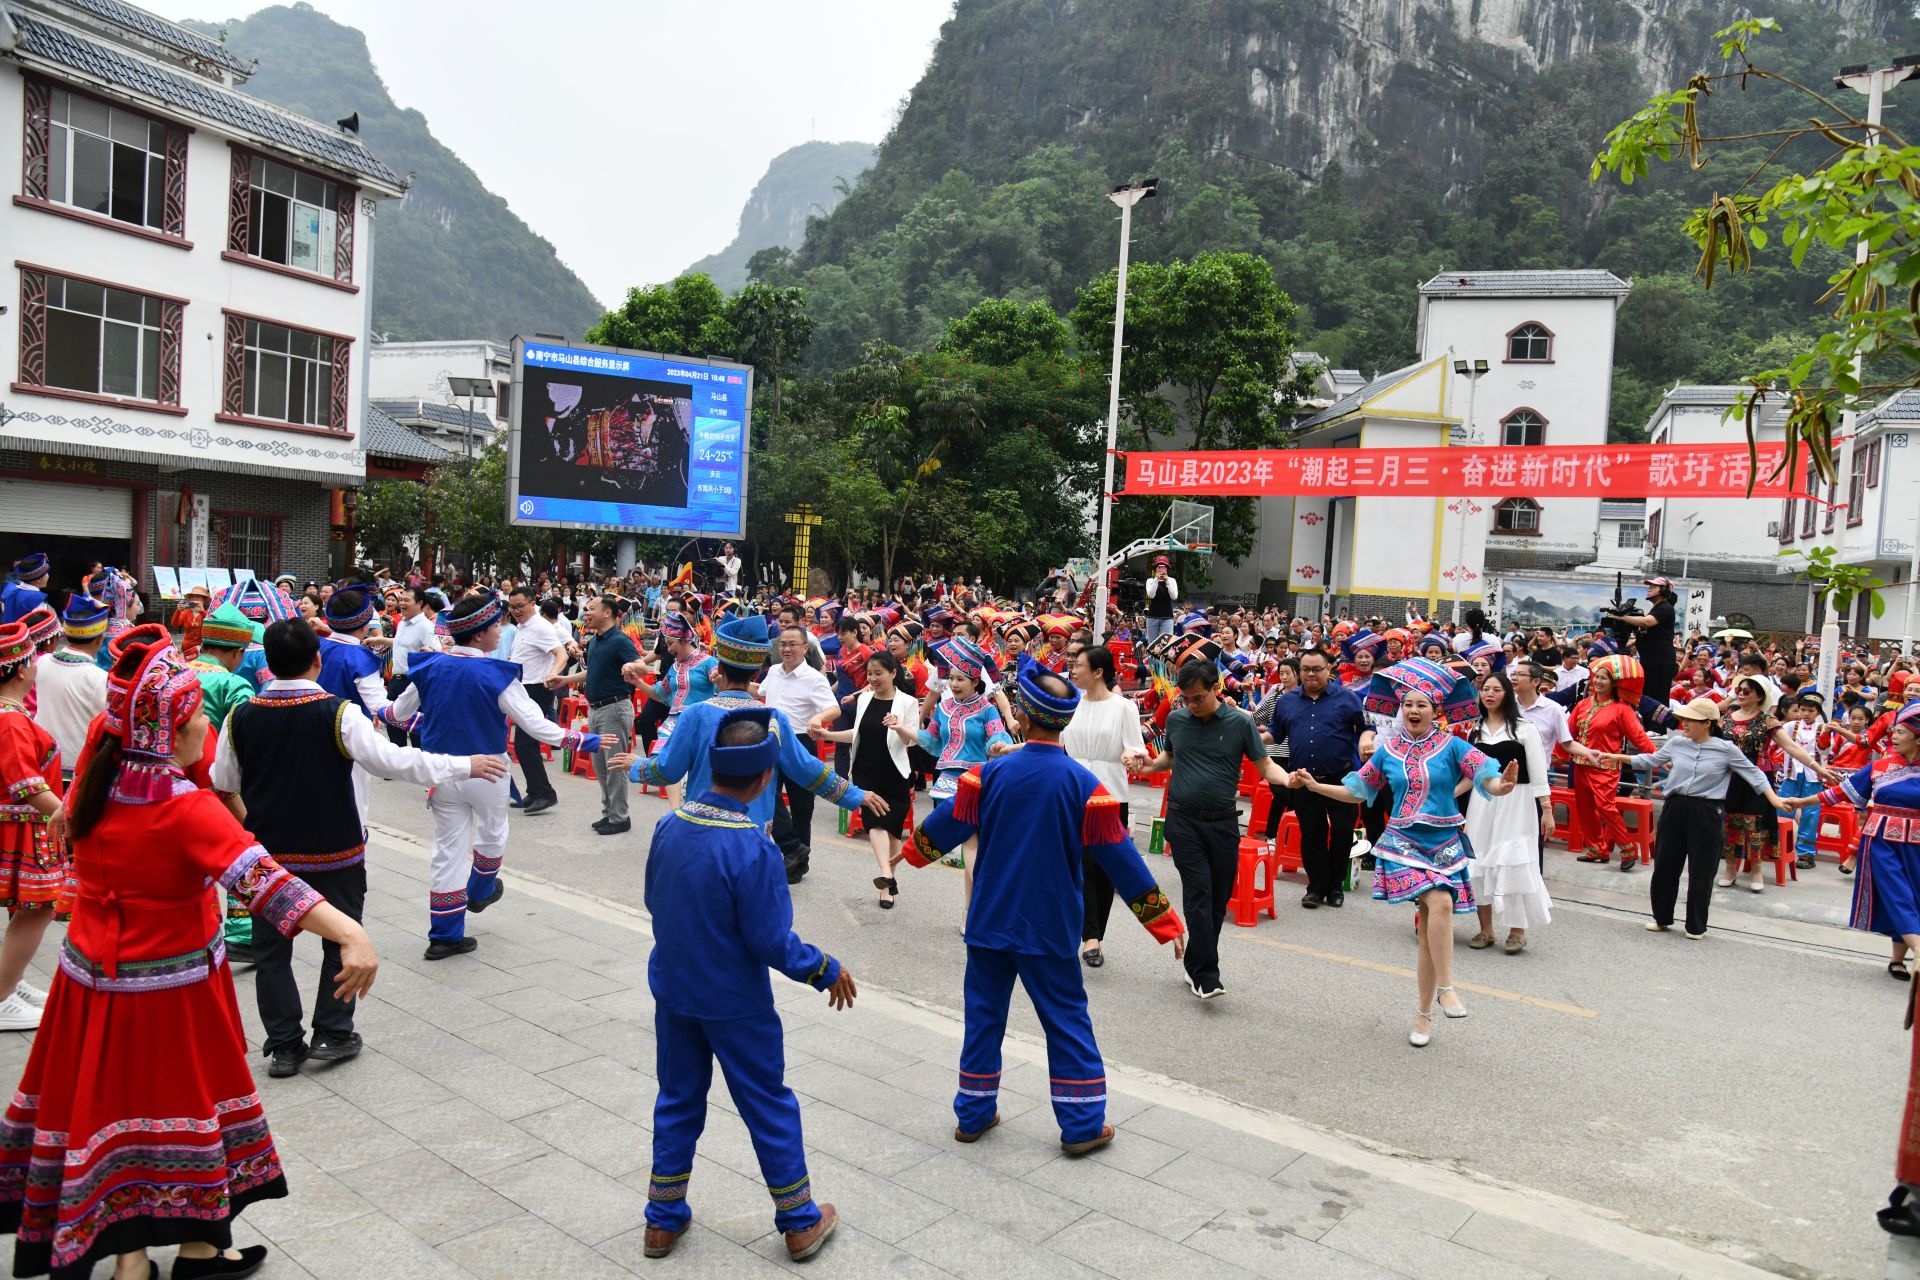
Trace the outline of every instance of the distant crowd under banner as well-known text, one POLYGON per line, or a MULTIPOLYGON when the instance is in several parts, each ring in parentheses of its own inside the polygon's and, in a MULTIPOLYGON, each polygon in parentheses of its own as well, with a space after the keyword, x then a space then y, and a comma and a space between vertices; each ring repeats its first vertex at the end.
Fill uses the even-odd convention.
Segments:
POLYGON ((1136 452, 1126 455, 1124 497, 1147 494, 1237 496, 1483 496, 1499 498, 1520 494, 1646 498, 1671 496, 1785 498, 1792 488, 1784 471, 1784 444, 1760 445, 1756 457, 1745 443, 1702 445, 1612 445, 1491 448, 1366 449, 1136 452))

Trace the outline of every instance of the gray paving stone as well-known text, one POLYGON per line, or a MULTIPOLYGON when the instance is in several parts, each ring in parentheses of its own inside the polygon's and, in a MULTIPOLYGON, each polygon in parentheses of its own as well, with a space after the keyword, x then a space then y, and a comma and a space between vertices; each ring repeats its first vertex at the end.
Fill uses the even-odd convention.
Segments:
POLYGON ((510 1120, 559 1105, 568 1098, 565 1090, 535 1074, 490 1055, 476 1056, 470 1049, 464 1057, 443 1065, 435 1077, 449 1089, 494 1115, 510 1120))
MULTIPOLYGON (((305 1073, 291 1077, 275 1078, 268 1076, 263 1065, 250 1060, 249 1066, 253 1071, 262 1100, 270 1121, 291 1109, 326 1101, 335 1096, 333 1091, 317 1079, 305 1073)), ((257 1032, 251 1039, 251 1043, 258 1044, 261 1038, 257 1032)))
POLYGON ((541 1078, 631 1121, 650 1126, 657 1085, 650 1075, 635 1071, 604 1057, 596 1057, 543 1073, 541 1078))
POLYGON ((1115 1141, 1083 1157, 1086 1161, 1111 1167, 1137 1177, 1150 1178, 1172 1161, 1187 1153, 1184 1149, 1131 1132, 1123 1133, 1116 1129, 1115 1141))
MULTIPOLYGON (((463 1060, 472 1056, 472 1046, 457 1035, 415 1018, 412 1028, 400 1030, 380 1029, 378 1049, 384 1055, 408 1067, 435 1077, 442 1066, 449 1062, 463 1060)), ((375 1033, 372 1029, 360 1027, 363 1038, 372 1039, 375 1033)))
POLYGON ((1316 1241, 1354 1209, 1353 1200, 1340 1198, 1303 1183, 1269 1180, 1216 1162, 1191 1151, 1155 1173, 1154 1181, 1227 1211, 1246 1216, 1261 1224, 1279 1226, 1316 1241))
POLYGON ((416 1150, 342 1173, 341 1180, 389 1217, 425 1241, 436 1245, 520 1214, 520 1208, 425 1149, 416 1150))
POLYGON ((1499 1215, 1477 1213, 1451 1238, 1454 1243, 1486 1255, 1546 1271, 1558 1280, 1681 1280, 1681 1273, 1612 1254, 1499 1215))
MULTIPOLYGON (((495 931, 505 926, 485 926, 469 932, 480 939, 480 952, 484 953, 486 963, 498 968, 512 970, 550 958, 535 949, 534 943, 517 941, 501 932, 495 931)), ((437 965, 457 964, 462 961, 456 959, 433 962, 437 965)))
POLYGON ((1211 1160, 1266 1179, 1281 1171, 1301 1154, 1298 1150, 1168 1107, 1154 1106, 1126 1119, 1117 1127, 1202 1155, 1211 1160))
POLYGON ((621 977, 581 967, 562 960, 545 960, 516 969, 515 974, 535 984, 576 1000, 583 1000, 625 989, 635 984, 625 976, 632 971, 625 969, 621 977))
POLYGON ((1357 1206, 1375 1210, 1388 1209, 1404 1227, 1444 1237, 1453 1236, 1472 1214, 1465 1205, 1378 1178, 1352 1167, 1335 1164, 1305 1153, 1272 1180, 1277 1184, 1303 1186, 1357 1206))
POLYGON ((884 1083, 831 1062, 815 1060, 790 1069, 786 1073, 787 1084, 796 1090, 883 1125, 900 1128, 917 1116, 924 1121, 939 1117, 951 1127, 952 1110, 931 1100, 884 1083))
POLYGON ((580 1048, 613 1060, 630 1069, 651 1074, 655 1070, 657 1058, 657 1042, 649 1024, 642 1025, 626 1019, 612 1019, 566 1032, 566 1040, 580 1048))
POLYGON ((572 1031, 606 1021, 611 1015, 542 986, 534 986, 491 998, 486 1003, 517 1018, 562 1036, 572 1031))
POLYGON ((824 1024, 811 1024, 787 1030, 786 1041, 819 1059, 839 1065, 866 1076, 876 1078, 913 1064, 920 1059, 873 1040, 824 1024))
MULTIPOLYGON (((453 1032, 508 1016, 507 1010, 452 990, 433 978, 413 974, 403 969, 390 975, 380 985, 383 998, 407 1012, 440 1029, 453 1032)), ((438 964, 461 964, 463 958, 454 958, 438 964)))
POLYGON ((288 1147, 324 1171, 334 1173, 398 1155, 417 1146, 407 1136, 370 1115, 345 1098, 329 1095, 326 1099, 303 1106, 286 1109, 270 1116, 270 1127, 279 1146, 288 1147))
MULTIPOLYGON (((894 1128, 933 1149, 954 1156, 1012 1178, 1019 1178, 1060 1155, 1058 1130, 1049 1128, 1044 1137, 1018 1131, 1006 1120, 1007 1108, 1002 1108, 1003 1123, 986 1136, 971 1144, 958 1143, 952 1136, 957 1120, 950 1106, 942 1111, 921 1113, 902 1117, 894 1128)), ((1015 1095, 1005 1095, 1010 1101, 1015 1095)))
POLYGON ((1251 1280, 1251 1274, 1208 1255, 1098 1213, 1090 1213, 1046 1240, 1046 1248, 1064 1257, 1125 1280, 1193 1280, 1196 1276, 1212 1280, 1251 1280))
POLYGON ((502 1060, 529 1072, 540 1073, 594 1056, 594 1052, 554 1033, 517 1018, 508 1019, 466 1029, 460 1033, 462 1039, 502 1060))
MULTIPOLYGON (((772 1198, 764 1182, 757 1176, 749 1176, 720 1165, 705 1156, 696 1154, 691 1178, 687 1187, 686 1202, 698 1224, 742 1246, 774 1230, 772 1198)), ((637 1196, 645 1206, 652 1171, 650 1165, 619 1180, 637 1196)))
MULTIPOLYGON (((839 1277, 886 1277, 890 1280, 951 1280, 953 1273, 916 1257, 851 1224, 845 1203, 836 1203, 841 1215, 831 1238, 816 1258, 794 1263, 788 1255, 783 1236, 772 1232, 749 1244, 748 1249, 790 1274, 824 1273, 839 1277)), ((858 1220, 863 1226, 869 1225, 864 1218, 858 1220)))
MULTIPOLYGON (((955 1099, 958 1080, 956 1067, 950 1062, 921 1060, 881 1076, 883 1082, 916 1094, 949 1109, 955 1099)), ((1002 1085, 998 1109, 1005 1122, 1045 1104, 1041 1100, 1002 1085)))
POLYGON ((644 1227, 638 1227, 598 1246, 598 1251, 638 1275, 671 1273, 673 1280, 783 1280, 789 1273, 756 1252, 706 1228, 696 1221, 679 1239, 668 1262, 644 1258, 644 1227))
POLYGON ((268 1241, 277 1243, 373 1213, 375 1208, 343 1182, 292 1152, 284 1149, 279 1152, 289 1190, 287 1198, 258 1202, 247 1209, 242 1221, 268 1241))
POLYGON ((935 1154, 936 1148, 893 1128, 886 1127, 823 1102, 816 1101, 802 1105, 802 1123, 807 1147, 825 1152, 867 1171, 887 1176, 921 1163, 935 1154))
POLYGON ((446 1101, 454 1095, 424 1075, 379 1052, 371 1045, 357 1057, 338 1064, 306 1064, 300 1078, 310 1080, 373 1116, 382 1118, 446 1101))
POLYGON ((540 1218, 585 1244, 598 1244, 643 1223, 646 1196, 568 1156, 555 1152, 481 1176, 484 1182, 540 1218))
POLYGON ((1170 1240, 1181 1240, 1220 1213, 1217 1207, 1168 1187, 1109 1166, 1064 1155, 1026 1175, 1023 1181, 1170 1240))
POLYGON ((400 965, 450 990, 478 999, 482 999, 535 985, 532 980, 478 958, 477 952, 453 964, 443 961, 426 961, 414 944, 396 951, 382 953, 383 959, 390 953, 400 965))
POLYGON ((564 1277, 568 1280, 624 1280, 631 1275, 624 1267, 537 1218, 524 1214, 440 1245, 442 1253, 482 1280, 524 1280, 528 1277, 564 1277))
MULTIPOLYGON (((563 960, 575 965, 598 971, 613 971, 634 958, 632 953, 599 943, 582 936, 563 936, 533 943, 530 948, 535 954, 535 958, 524 963, 530 964, 549 959, 563 960)), ((644 955, 651 944, 643 943, 643 950, 637 954, 644 955)), ((579 922, 582 928, 592 923, 583 919, 579 922)), ((511 966, 521 969, 525 964, 511 966)))
POLYGON ((1522 1266, 1403 1225, 1390 1210, 1362 1208, 1345 1217, 1339 1224, 1320 1238, 1320 1244, 1423 1280, 1545 1280, 1547 1272, 1536 1264, 1522 1266))
POLYGON ((954 1202, 943 1198, 924 1195, 894 1181, 866 1171, 819 1151, 808 1152, 809 1172, 817 1202, 835 1204, 844 1220, 858 1222, 864 1232, 886 1243, 893 1243, 935 1222, 954 1210, 954 1202))
POLYGON ((1312 1277, 1316 1280, 1398 1280, 1398 1273, 1314 1242, 1274 1224, 1227 1212, 1188 1236, 1183 1243, 1189 1248, 1263 1276, 1312 1277))
POLYGON ((318 1280, 471 1280, 463 1269, 390 1218, 376 1213, 282 1242, 283 1250, 318 1280))
POLYGON ((1087 1214, 1087 1205, 942 1151, 923 1163, 893 1175, 891 1180, 936 1202, 964 1207, 964 1216, 970 1221, 982 1223, 1019 1240, 1037 1244, 1087 1214))
POLYGON ((643 987, 633 987, 586 999, 583 1003, 612 1017, 626 1019, 644 1027, 651 1027, 654 1019, 654 1002, 650 992, 643 987))
POLYGON ((958 1212, 901 1241, 898 1247, 965 1280, 1101 1280, 1100 1273, 1038 1245, 1017 1239, 958 1212))
POLYGON ((456 1100, 394 1117, 393 1124, 410 1139, 470 1176, 478 1177, 550 1152, 547 1146, 513 1124, 465 1100, 456 1100))
MULTIPOLYGON (((558 1107, 522 1117, 513 1123, 533 1137, 607 1175, 618 1178, 646 1166, 650 1159, 651 1131, 581 1098, 574 1098, 558 1107)), ((702 1146, 707 1146, 713 1134, 703 1135, 702 1146)))

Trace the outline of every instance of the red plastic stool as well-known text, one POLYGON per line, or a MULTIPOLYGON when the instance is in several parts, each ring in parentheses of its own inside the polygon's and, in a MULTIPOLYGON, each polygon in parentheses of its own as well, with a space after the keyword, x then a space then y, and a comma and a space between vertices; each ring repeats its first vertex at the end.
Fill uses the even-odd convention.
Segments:
POLYGON ((593 754, 575 749, 571 754, 572 758, 571 763, 570 773, 592 779, 597 779, 593 761, 593 754))
POLYGON ((1229 903, 1236 926, 1256 927, 1262 910, 1271 918, 1277 919, 1274 896, 1277 857, 1259 839, 1244 838, 1239 841, 1239 862, 1234 891, 1229 903), (1256 887, 1256 880, 1264 881, 1256 887), (1264 869, 1264 877, 1258 875, 1264 869))
POLYGON ((1555 787, 1550 788, 1550 802, 1555 809, 1564 808, 1566 815, 1564 823, 1556 816, 1556 833, 1554 839, 1563 843, 1571 850, 1583 849, 1586 843, 1578 821, 1578 811, 1575 801, 1574 793, 1570 787, 1555 787))
POLYGON ((1273 802, 1272 788, 1263 782, 1253 794, 1246 835, 1250 837, 1265 839, 1267 823, 1271 813, 1273 802))
POLYGON ((1859 844, 1859 812, 1850 805, 1823 805, 1820 809, 1821 834, 1816 837, 1816 850, 1834 853, 1841 862, 1853 856, 1859 844), (1825 828, 1828 823, 1834 824, 1838 833, 1833 836, 1825 835, 1825 828))
POLYGON ((1637 858, 1642 865, 1651 866, 1655 832, 1651 799, 1619 796, 1616 801, 1624 826, 1635 849, 1637 858))
MULTIPOLYGON (((1782 815, 1778 820, 1774 859, 1775 881, 1776 887, 1785 885, 1790 878, 1797 883, 1797 824, 1794 816, 1782 815)), ((1742 872, 1753 871, 1753 859, 1747 858, 1742 860, 1742 872)))
POLYGON ((1257 789, 1266 786, 1265 779, 1252 760, 1243 758, 1240 778, 1236 789, 1241 796, 1252 797, 1257 789))
POLYGON ((1283 815, 1274 846, 1277 871, 1305 873, 1301 854, 1301 839, 1299 822, 1296 814, 1291 811, 1283 815))

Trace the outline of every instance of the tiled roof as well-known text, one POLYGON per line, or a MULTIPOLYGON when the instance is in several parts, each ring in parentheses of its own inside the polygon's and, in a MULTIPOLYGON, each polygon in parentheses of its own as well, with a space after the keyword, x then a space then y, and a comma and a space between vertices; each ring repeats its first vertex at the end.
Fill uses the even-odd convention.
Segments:
POLYGON ((1646 505, 1644 499, 1623 500, 1604 500, 1600 502, 1599 518, 1618 520, 1640 520, 1644 518, 1646 505))
POLYGON ((1859 417, 1858 424, 1862 427, 1881 421, 1907 421, 1920 420, 1920 390, 1909 389, 1901 391, 1859 417))
MULTIPOLYGON (((377 399, 371 403, 385 413, 402 422, 417 422, 463 430, 470 424, 467 409, 424 400, 377 399)), ((476 408, 471 416, 470 426, 476 433, 491 434, 497 427, 495 420, 485 411, 476 408)))
POLYGON ((154 63, 112 49, 30 15, 15 11, 12 18, 22 33, 25 53, 130 91, 185 112, 219 122, 297 156, 400 188, 403 180, 369 152, 357 138, 191 75, 173 73, 154 63))
POLYGON ((362 451, 371 456, 435 463, 444 462, 452 455, 445 450, 421 438, 376 406, 369 404, 365 413, 360 443, 362 451))
POLYGON ((1346 394, 1329 406, 1297 424, 1295 431, 1302 431, 1327 424, 1352 412, 1371 397, 1387 389, 1420 367, 1426 362, 1418 362, 1375 379, 1346 394))
POLYGON ((1570 270, 1464 271, 1443 272, 1418 288, 1422 296, 1528 295, 1593 296, 1619 296, 1628 293, 1631 285, 1608 271, 1597 269, 1574 269, 1570 270))
POLYGON ((251 64, 241 61, 222 44, 201 34, 116 0, 64 0, 68 5, 101 19, 124 27, 141 36, 161 43, 204 61, 243 75, 251 73, 251 64))
POLYGON ((1742 399, 1752 389, 1746 385, 1724 384, 1711 385, 1677 385, 1666 392, 1664 399, 1672 403, 1703 404, 1726 406, 1742 399))

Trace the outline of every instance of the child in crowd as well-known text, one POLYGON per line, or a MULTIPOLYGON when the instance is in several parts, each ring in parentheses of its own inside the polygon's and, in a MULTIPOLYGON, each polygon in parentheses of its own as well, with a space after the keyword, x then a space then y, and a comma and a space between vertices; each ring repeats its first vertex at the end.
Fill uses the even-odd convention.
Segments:
MULTIPOLYGON (((1825 728, 1830 746, 1832 768, 1849 775, 1871 762, 1873 754, 1865 740, 1871 721, 1869 708, 1863 704, 1851 706, 1846 713, 1844 725, 1838 722, 1829 723, 1825 728)), ((1857 850, 1849 850, 1839 865, 1840 874, 1853 874, 1857 850)), ((1860 814, 1860 830, 1865 828, 1864 807, 1860 814)))
MULTIPOLYGON (((1816 691, 1795 694, 1786 704, 1785 732, 1792 743, 1823 764, 1829 760, 1829 753, 1822 744, 1831 740, 1821 724, 1824 708, 1822 697, 1816 691)), ((1818 794, 1825 786, 1814 770, 1782 751, 1775 776, 1777 790, 1784 799, 1818 794)), ((1816 845, 1821 823, 1819 807, 1802 809, 1796 816, 1796 864, 1799 869, 1812 868, 1816 861, 1816 845)))

